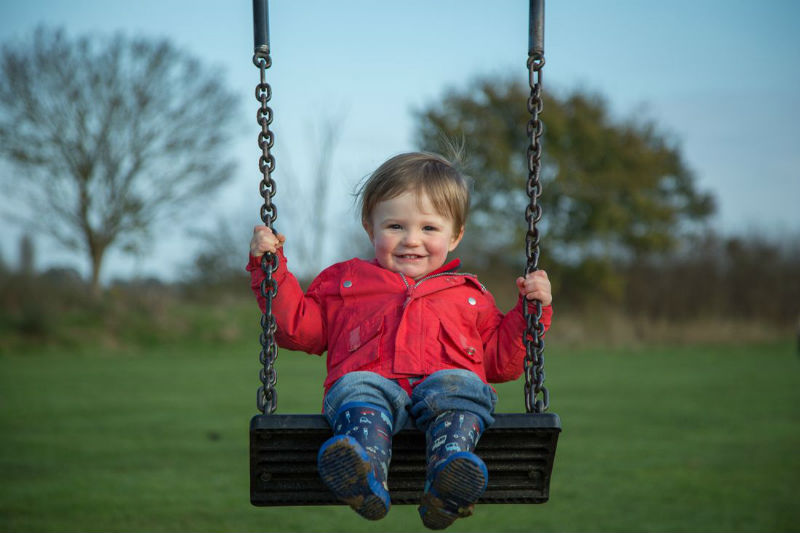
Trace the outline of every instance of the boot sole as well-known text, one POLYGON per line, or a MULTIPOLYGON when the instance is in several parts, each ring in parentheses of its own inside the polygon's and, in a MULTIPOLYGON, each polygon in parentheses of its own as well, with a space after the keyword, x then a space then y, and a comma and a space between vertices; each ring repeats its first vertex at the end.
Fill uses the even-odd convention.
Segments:
POLYGON ((447 528, 457 519, 471 515, 476 502, 485 491, 487 485, 488 473, 485 465, 479 457, 469 452, 462 452, 453 455, 441 466, 441 470, 434 477, 432 484, 424 494, 419 509, 419 513, 425 526, 435 530, 447 528))
POLYGON ((379 520, 387 514, 390 506, 389 494, 374 476, 372 462, 363 447, 351 436, 340 435, 330 439, 323 444, 318 455, 318 471, 323 482, 339 500, 345 502, 360 515, 370 520, 379 520))

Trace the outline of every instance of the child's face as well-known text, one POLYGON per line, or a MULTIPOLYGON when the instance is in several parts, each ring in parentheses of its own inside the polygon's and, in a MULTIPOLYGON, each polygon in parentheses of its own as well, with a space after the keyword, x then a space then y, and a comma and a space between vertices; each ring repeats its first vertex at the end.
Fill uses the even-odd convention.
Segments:
POLYGON ((434 271, 445 263, 448 253, 456 248, 463 235, 463 228, 455 235, 452 220, 436 212, 426 193, 409 191, 391 199, 380 202, 376 205, 370 221, 365 221, 364 226, 373 244, 377 261, 383 268, 400 273, 417 280, 434 271))

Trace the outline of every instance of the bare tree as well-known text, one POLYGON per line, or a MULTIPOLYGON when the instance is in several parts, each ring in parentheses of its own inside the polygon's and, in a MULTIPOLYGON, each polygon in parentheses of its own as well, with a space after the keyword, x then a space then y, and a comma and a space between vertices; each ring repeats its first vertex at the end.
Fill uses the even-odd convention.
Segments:
MULTIPOLYGON (((279 201, 287 216, 291 220, 290 225, 299 228, 297 234, 293 236, 291 246, 296 255, 294 262, 300 276, 313 276, 322 269, 325 256, 325 245, 330 236, 328 229, 332 224, 329 215, 329 203, 331 199, 333 180, 333 162, 340 137, 344 112, 337 115, 329 115, 320 119, 309 128, 309 153, 314 154, 308 158, 312 161, 313 169, 307 179, 300 179, 295 171, 290 169, 290 165, 284 165, 285 169, 283 173, 286 194, 279 201), (306 183, 308 187, 302 187, 300 183, 306 183)), ((340 224, 336 223, 337 228, 341 231, 340 224)))
MULTIPOLYGON (((332 164, 335 148, 335 144, 339 139, 338 123, 342 121, 331 118, 320 123, 320 146, 314 176, 312 200, 311 223, 310 231, 311 243, 309 258, 314 258, 318 261, 322 257, 324 245, 328 237, 326 229, 330 224, 327 207, 332 175, 332 164)), ((319 270, 321 265, 317 264, 314 270, 319 270)))
POLYGON ((139 38, 86 36, 69 38, 64 31, 39 27, 28 41, 4 44, 0 57, 0 154, 13 172, 0 174, 0 184, 15 203, 10 214, 29 228, 35 228, 67 247, 87 253, 90 261, 93 290, 97 293, 104 254, 114 246, 131 253, 144 249, 157 223, 215 191, 233 172, 233 161, 225 154, 232 131, 236 99, 222 86, 220 73, 204 68, 199 61, 175 49, 168 41, 139 38))
POLYGON ((247 276, 244 265, 248 248, 248 243, 241 235, 248 236, 247 231, 252 228, 249 217, 242 217, 241 214, 224 217, 219 215, 214 226, 209 228, 190 231, 190 235, 201 244, 199 251, 193 254, 189 262, 185 265, 183 270, 187 273, 187 278, 192 284, 209 285, 224 283, 247 276))

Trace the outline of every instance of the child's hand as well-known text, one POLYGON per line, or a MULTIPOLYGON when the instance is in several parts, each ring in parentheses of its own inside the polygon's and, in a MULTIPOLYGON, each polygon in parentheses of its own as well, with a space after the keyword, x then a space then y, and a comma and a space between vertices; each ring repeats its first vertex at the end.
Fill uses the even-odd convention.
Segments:
POLYGON ((254 227, 253 236, 250 243, 250 254, 258 259, 266 252, 276 253, 278 249, 282 247, 287 237, 279 233, 275 235, 266 225, 258 225, 254 227))
POLYGON ((538 270, 528 274, 525 278, 521 277, 517 278, 516 283, 520 294, 529 300, 539 300, 543 306, 551 305, 552 301, 551 285, 546 272, 543 270, 538 270))

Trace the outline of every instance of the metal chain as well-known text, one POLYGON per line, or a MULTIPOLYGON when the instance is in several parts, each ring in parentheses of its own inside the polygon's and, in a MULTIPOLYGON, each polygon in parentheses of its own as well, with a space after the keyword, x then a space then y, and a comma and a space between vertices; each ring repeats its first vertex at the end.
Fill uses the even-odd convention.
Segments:
MULTIPOLYGON (((260 285, 261 296, 265 299, 265 310, 261 320, 262 332, 260 336, 261 350, 259 359, 263 367, 259 374, 261 383, 257 395, 257 405, 260 413, 271 414, 277 410, 277 393, 275 389, 277 378, 275 363, 278 353, 278 348, 274 337, 277 326, 272 310, 272 303, 277 294, 277 283, 273 278, 273 273, 279 268, 276 254, 268 252, 261 257, 261 267, 265 276, 260 285)), ((269 128, 273 118, 273 111, 267 104, 271 98, 271 87, 266 81, 266 69, 272 65, 268 52, 255 54, 252 61, 260 70, 260 83, 257 85, 255 95, 260 104, 257 114, 257 120, 261 127, 261 131, 258 136, 258 144, 262 152, 259 162, 259 169, 262 175, 260 186, 260 193, 264 200, 260 213, 261 219, 266 226, 272 229, 277 216, 277 210, 272 201, 276 187, 271 175, 275 168, 275 160, 270 151, 274 143, 274 137, 269 128)))
MULTIPOLYGON (((528 177, 526 191, 530 201, 526 209, 525 216, 528 226, 525 242, 526 248, 526 260, 525 275, 538 270, 540 234, 537 225, 542 216, 541 206, 538 202, 542 192, 540 177, 542 146, 540 140, 543 133, 543 123, 539 118, 543 105, 541 86, 542 78, 541 70, 545 63, 543 55, 537 54, 528 57, 529 82, 531 90, 527 105, 531 118, 527 126, 530 142, 527 149, 528 177)), ((542 306, 540 301, 534 300, 532 312, 527 302, 522 308, 526 322, 526 329, 523 335, 526 352, 524 363, 526 413, 540 413, 549 409, 549 393, 544 384, 545 377, 544 366, 544 327, 541 322, 542 306), (537 398, 541 392, 542 399, 537 398)))

